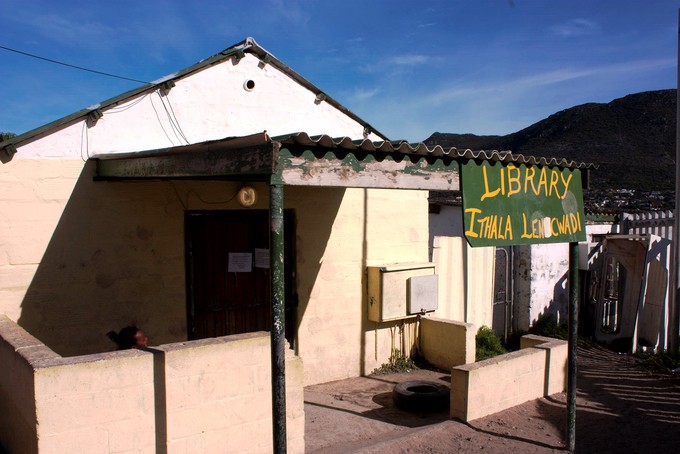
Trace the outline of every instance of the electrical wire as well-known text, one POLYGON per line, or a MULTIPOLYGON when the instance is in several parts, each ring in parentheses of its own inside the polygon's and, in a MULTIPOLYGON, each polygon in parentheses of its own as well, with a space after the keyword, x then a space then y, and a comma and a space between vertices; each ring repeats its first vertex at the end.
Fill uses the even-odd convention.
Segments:
MULTIPOLYGON (((169 122, 177 139, 181 141, 183 139, 188 145, 189 142, 184 135, 179 124, 178 120, 174 114, 174 110, 173 109, 172 114, 165 103, 164 97, 158 92, 157 92, 166 113, 169 122)), ((168 104, 170 104, 169 101, 168 99, 168 104)), ((172 109, 172 106, 169 107, 172 109)))
POLYGON ((87 72, 114 78, 145 84, 149 84, 150 82, 140 80, 116 75, 109 73, 103 72, 82 67, 47 58, 14 49, 0 45, 0 49, 1 49, 19 54, 33 58, 56 64, 87 72))
POLYGON ((138 99, 128 105, 120 106, 108 109, 106 112, 108 114, 118 113, 123 112, 135 106, 145 99, 149 94, 150 93, 146 93, 138 99))
POLYGON ((168 140, 172 146, 175 146, 175 144, 172 140, 165 128, 156 108, 156 107, 153 102, 153 98, 149 98, 152 107, 154 111, 159 124, 165 135, 168 140))
MULTIPOLYGON (((4 50, 51 63, 56 64, 83 71, 114 78, 145 84, 149 84, 149 82, 108 73, 70 64, 0 45, 0 49, 4 50)), ((186 144, 190 144, 180 125, 171 102, 167 99, 168 104, 166 105, 165 101, 159 92, 157 91, 174 135, 180 142, 184 141, 186 144)), ((130 104, 123 107, 110 109, 107 113, 113 114, 123 112, 135 106, 144 100, 149 95, 146 94, 130 104)), ((89 158, 89 145, 86 129, 81 134, 81 159, 83 156, 83 142, 85 146, 85 150, 89 158)), ((163 126, 160 116, 152 100, 151 104, 156 114, 156 116, 167 139, 174 145, 174 143, 163 126)))
POLYGON ((83 121, 81 132, 81 140, 80 155, 81 159, 85 162, 89 159, 89 138, 87 128, 87 121, 83 121), (83 157, 83 147, 86 153, 87 159, 83 157))
POLYGON ((174 119, 177 125, 177 127, 182 137, 183 137, 187 144, 189 144, 190 143, 186 137, 181 127, 174 111, 174 109, 170 101, 169 97, 166 96, 167 100, 174 119))

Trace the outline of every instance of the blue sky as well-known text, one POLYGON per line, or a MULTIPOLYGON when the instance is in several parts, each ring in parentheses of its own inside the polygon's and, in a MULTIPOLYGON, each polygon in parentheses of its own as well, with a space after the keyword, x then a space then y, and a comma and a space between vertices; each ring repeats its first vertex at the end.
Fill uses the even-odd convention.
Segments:
MULTIPOLYGON (((677 87, 678 0, 639 0, 352 0, 146 1, 0 0, 0 45, 102 72, 149 81, 189 66, 251 36, 265 49, 392 139, 420 142, 435 132, 505 134, 520 130, 558 111, 587 102, 607 102, 632 93, 677 87)), ((0 130, 19 134, 141 85, 59 66, 0 49, 0 130)))

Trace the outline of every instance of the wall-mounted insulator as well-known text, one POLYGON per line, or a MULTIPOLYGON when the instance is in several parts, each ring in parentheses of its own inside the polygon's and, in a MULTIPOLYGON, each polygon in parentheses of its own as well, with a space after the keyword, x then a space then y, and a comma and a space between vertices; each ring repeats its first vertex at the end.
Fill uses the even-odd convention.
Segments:
POLYGON ((12 158, 14 154, 16 154, 17 151, 15 146, 14 144, 10 144, 6 146, 5 146, 3 150, 4 153, 10 158, 12 158))
POLYGON ((241 51, 243 50, 239 50, 235 52, 233 56, 234 56, 234 62, 237 63, 243 58, 245 57, 245 52, 241 51))
POLYGON ((88 121, 93 124, 97 124, 96 123, 99 119, 103 117, 103 112, 99 109, 95 109, 90 112, 88 116, 88 121))

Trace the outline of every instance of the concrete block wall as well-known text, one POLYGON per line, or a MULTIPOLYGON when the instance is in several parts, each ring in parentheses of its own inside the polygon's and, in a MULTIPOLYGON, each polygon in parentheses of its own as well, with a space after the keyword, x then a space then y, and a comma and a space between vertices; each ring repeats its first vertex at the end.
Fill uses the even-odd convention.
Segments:
MULTIPOLYGON (((241 335, 160 346, 159 350, 164 352, 167 420, 167 438, 168 452, 272 452, 272 410, 269 336, 265 333, 249 333, 241 335), (225 348, 229 350, 229 356, 225 358, 225 348)), ((286 361, 287 447, 290 452, 304 452, 304 412, 302 361, 288 350, 286 361)))
POLYGON ((25 357, 43 353, 46 348, 41 342, 29 335, 4 315, 0 315, 0 332, 3 339, 0 344, 0 444, 7 452, 14 453, 22 452, 31 453, 37 452, 36 415, 34 396, 34 389, 33 369, 25 357))
POLYGON ((530 347, 482 361, 452 368, 451 381, 451 400, 450 413, 452 418, 468 421, 483 417, 525 402, 566 390, 566 342, 549 338, 541 338, 537 337, 524 343, 530 347))
MULTIPOLYGON (((90 453, 173 452, 224 452, 269 453, 272 449, 271 390, 269 337, 267 333, 255 333, 160 346, 145 351, 131 350, 64 358, 51 351, 3 315, 0 319, 0 359, 11 367, 0 370, 1 411, 0 441, 9 452, 38 453, 86 452, 90 453)), ((303 373, 301 359, 289 353, 286 369, 288 452, 304 453, 303 373)))
POLYGON ((546 377, 544 395, 550 395, 564 391, 567 387, 568 375, 567 363, 568 355, 568 343, 562 340, 541 336, 528 334, 524 336, 520 339, 520 349, 533 348, 541 349, 546 351, 546 363, 549 368, 546 377))
POLYGON ((419 342, 420 352, 429 363, 441 369, 447 370, 456 366, 475 362, 475 337, 476 331, 474 325, 466 323, 442 319, 434 317, 423 317, 420 322, 419 342))

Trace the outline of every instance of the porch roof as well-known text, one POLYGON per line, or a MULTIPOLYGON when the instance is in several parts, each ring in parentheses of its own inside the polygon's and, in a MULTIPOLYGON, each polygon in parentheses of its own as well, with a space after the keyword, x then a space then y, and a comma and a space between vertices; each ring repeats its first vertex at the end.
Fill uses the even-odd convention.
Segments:
POLYGON ((595 165, 554 158, 540 158, 513 153, 509 151, 461 150, 439 146, 429 147, 422 143, 412 144, 405 141, 385 141, 353 140, 347 137, 333 138, 327 135, 309 136, 305 131, 271 138, 264 132, 242 137, 233 137, 182 146, 129 153, 102 154, 95 157, 97 164, 96 179, 217 179, 273 182, 296 186, 365 187, 378 188, 438 190, 460 190, 458 164, 472 160, 579 169, 583 172, 583 181, 587 181, 588 172, 595 165))

